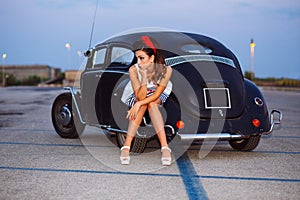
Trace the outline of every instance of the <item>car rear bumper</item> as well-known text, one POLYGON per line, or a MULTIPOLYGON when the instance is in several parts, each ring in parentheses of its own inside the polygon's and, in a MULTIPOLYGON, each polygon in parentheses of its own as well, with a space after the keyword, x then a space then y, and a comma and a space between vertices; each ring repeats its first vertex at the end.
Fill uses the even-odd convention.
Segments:
POLYGON ((182 141, 191 140, 197 140, 214 139, 223 140, 238 139, 242 139, 243 137, 243 136, 239 134, 221 133, 206 133, 204 134, 201 133, 197 134, 178 134, 178 135, 182 141))
MULTIPOLYGON (((247 137, 252 136, 250 135, 246 135, 238 133, 198 133, 194 134, 184 133, 177 133, 177 135, 180 139, 181 141, 196 140, 216 139, 221 140, 241 139, 247 137)), ((259 133, 257 134, 269 135, 273 131, 275 126, 278 125, 280 125, 282 118, 282 112, 281 112, 277 110, 272 110, 270 114, 270 128, 268 131, 259 133)))
POLYGON ((283 116, 282 112, 277 110, 272 110, 270 114, 270 121, 271 127, 270 125, 270 130, 262 134, 268 135, 271 134, 273 130, 275 125, 280 125, 281 123, 281 119, 282 121, 283 116), (276 117, 277 114, 277 119, 276 117))

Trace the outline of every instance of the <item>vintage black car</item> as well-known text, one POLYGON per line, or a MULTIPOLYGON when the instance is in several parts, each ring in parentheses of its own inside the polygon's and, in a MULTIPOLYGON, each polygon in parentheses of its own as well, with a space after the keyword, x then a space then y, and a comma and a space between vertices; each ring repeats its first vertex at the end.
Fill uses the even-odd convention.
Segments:
MULTIPOLYGON (((159 44, 168 64, 174 69, 171 80, 173 87, 171 95, 161 109, 165 122, 165 128, 168 141, 183 141, 206 140, 228 140, 230 145, 236 150, 249 151, 256 148, 260 140, 262 134, 270 134, 275 124, 280 124, 282 116, 280 111, 272 110, 269 115, 266 102, 259 88, 252 82, 244 78, 237 58, 231 51, 219 42, 211 38, 197 34, 171 31, 150 31, 144 32, 130 33, 113 37, 97 45, 86 53, 87 58, 83 68, 78 71, 78 80, 73 87, 64 88, 69 91, 59 95, 54 101, 52 111, 52 119, 55 130, 62 138, 76 138, 80 136, 86 125, 96 126, 106 130, 116 137, 118 146, 122 146, 125 140, 128 121, 125 117, 128 108, 121 100, 124 89, 129 81, 128 68, 137 62, 132 49, 133 43, 145 35, 155 39, 159 44)), ((143 152, 149 140, 155 138, 155 133, 151 125, 151 121, 147 112, 132 144, 132 152, 143 152)))

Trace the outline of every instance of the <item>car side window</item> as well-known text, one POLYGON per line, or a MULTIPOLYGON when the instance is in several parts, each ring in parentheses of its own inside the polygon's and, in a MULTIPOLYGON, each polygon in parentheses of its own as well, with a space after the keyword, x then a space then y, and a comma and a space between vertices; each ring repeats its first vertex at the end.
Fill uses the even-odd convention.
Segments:
POLYGON ((110 61, 111 65, 127 66, 131 64, 133 60, 134 57, 134 53, 130 49, 122 47, 113 47, 111 53, 111 59, 110 61))
POLYGON ((105 63, 106 53, 107 49, 106 48, 102 48, 97 50, 96 50, 94 54, 93 61, 93 68, 98 68, 102 67, 105 63))

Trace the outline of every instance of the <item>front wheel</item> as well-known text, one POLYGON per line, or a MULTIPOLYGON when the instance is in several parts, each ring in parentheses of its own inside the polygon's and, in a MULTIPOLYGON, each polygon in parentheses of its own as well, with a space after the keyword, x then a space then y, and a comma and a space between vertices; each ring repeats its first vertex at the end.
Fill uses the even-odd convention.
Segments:
POLYGON ((240 140, 230 140, 229 143, 233 149, 244 151, 251 151, 257 147, 259 143, 261 136, 262 135, 253 135, 255 136, 251 136, 248 138, 244 138, 240 140))
POLYGON ((58 134, 63 138, 78 138, 84 130, 85 127, 84 124, 80 123, 76 114, 74 117, 74 114, 72 110, 72 98, 70 93, 61 93, 55 100, 53 104, 51 113, 52 115, 52 122, 55 129, 58 134))

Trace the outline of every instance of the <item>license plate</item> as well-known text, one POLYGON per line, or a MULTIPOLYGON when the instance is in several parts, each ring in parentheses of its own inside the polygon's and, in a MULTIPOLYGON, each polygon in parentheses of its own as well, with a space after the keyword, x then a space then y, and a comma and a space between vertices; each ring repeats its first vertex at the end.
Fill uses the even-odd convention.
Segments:
POLYGON ((231 108, 230 94, 228 88, 205 88, 203 89, 204 93, 205 109, 214 109, 227 108, 231 108))

